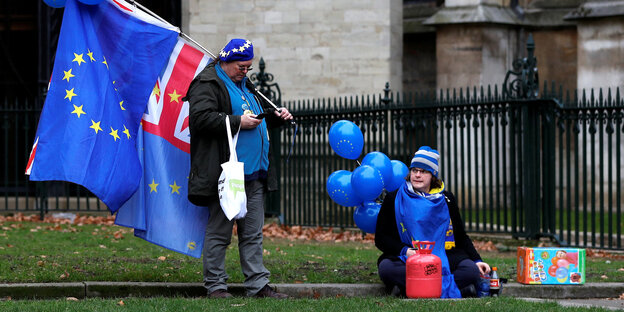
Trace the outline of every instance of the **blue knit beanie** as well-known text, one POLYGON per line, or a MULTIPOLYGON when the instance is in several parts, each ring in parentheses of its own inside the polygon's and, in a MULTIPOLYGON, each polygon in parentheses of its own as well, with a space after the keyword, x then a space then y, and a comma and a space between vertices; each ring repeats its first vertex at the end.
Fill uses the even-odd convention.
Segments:
POLYGON ((426 170, 430 172, 434 176, 438 179, 439 167, 439 160, 440 156, 438 151, 427 146, 421 146, 415 154, 411 162, 410 168, 418 168, 426 170))
POLYGON ((253 59, 254 55, 253 48, 251 41, 244 39, 240 39, 236 38, 229 41, 227 45, 219 52, 220 60, 225 62, 238 61, 245 61, 253 59))

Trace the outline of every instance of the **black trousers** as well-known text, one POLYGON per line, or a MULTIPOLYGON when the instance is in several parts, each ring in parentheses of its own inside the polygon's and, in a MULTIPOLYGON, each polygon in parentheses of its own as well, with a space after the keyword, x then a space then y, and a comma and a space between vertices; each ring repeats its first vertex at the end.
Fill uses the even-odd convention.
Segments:
MULTIPOLYGON (((378 273, 382 281, 390 291, 395 286, 398 286, 402 293, 405 294, 406 280, 406 264, 399 260, 384 259, 379 264, 378 269, 378 273)), ((476 288, 480 278, 480 272, 476 264, 471 259, 465 259, 459 263, 456 269, 450 273, 454 274, 454 279, 457 285, 460 290, 469 285, 474 284, 476 288)))

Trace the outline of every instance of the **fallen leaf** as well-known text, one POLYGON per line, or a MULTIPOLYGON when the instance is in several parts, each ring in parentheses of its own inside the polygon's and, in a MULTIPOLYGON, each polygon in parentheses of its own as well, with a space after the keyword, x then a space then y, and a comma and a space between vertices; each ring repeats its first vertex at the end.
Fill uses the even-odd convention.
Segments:
POLYGON ((601 278, 604 279, 608 279, 608 276, 606 275, 602 275, 601 278))
POLYGON ((618 271, 622 272, 623 270, 624 272, 624 268, 619 268, 618 271))
POLYGON ((104 245, 99 245, 99 249, 100 248, 106 249, 107 247, 104 245))
POLYGON ((43 261, 38 261, 37 264, 39 267, 43 267, 45 264, 45 262, 43 261))
POLYGON ((231 304, 232 307, 239 307, 247 305, 243 303, 242 303, 240 304, 231 304))
POLYGON ((61 275, 59 277, 60 279, 64 279, 68 278, 70 274, 66 271, 61 275))
POLYGON ((163 261, 167 260, 166 259, 166 257, 164 256, 160 256, 159 255, 158 260, 163 261))
POLYGON ((623 293, 619 296, 619 300, 620 299, 624 300, 624 293, 623 293))
POLYGON ((79 299, 75 297, 66 297, 66 300, 69 301, 79 301, 79 299))
POLYGON ((126 305, 125 304, 123 300, 120 300, 117 304, 117 305, 122 306, 126 305))

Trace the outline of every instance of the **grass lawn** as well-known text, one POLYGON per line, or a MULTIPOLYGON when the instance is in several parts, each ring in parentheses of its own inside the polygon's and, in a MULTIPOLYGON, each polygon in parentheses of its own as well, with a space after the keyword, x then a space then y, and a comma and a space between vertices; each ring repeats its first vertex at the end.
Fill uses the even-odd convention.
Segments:
POLYGON ((381 298, 335 298, 313 299, 294 299, 284 300, 239 298, 210 300, 212 299, 164 298, 89 299, 77 301, 61 300, 42 300, 8 301, 0 302, 0 311, 8 312, 19 311, 113 311, 242 311, 248 312, 253 311, 364 311, 443 311, 447 312, 524 311, 608 311, 604 309, 573 308, 560 306, 553 302, 539 303, 526 302, 521 300, 507 297, 479 299, 445 300, 406 300, 389 297, 381 298))
MULTIPOLYGON (((179 254, 157 246, 135 237, 130 229, 116 226, 100 225, 58 225, 46 223, 14 222, 0 223, 0 283, 106 281, 179 282, 202 282, 202 267, 201 260, 179 254)), ((271 282, 276 283, 380 283, 377 273, 376 260, 380 253, 371 241, 347 242, 322 242, 266 237, 264 243, 264 264, 271 272, 271 282)), ((588 257, 586 273, 588 282, 624 282, 624 257, 588 257)), ((508 245, 507 251, 481 252, 483 259, 491 265, 498 267, 502 277, 515 281, 516 267, 515 245, 523 241, 503 241, 498 243, 508 245)), ((235 236, 226 256, 226 269, 232 283, 241 283, 243 279, 238 258, 238 250, 235 236)))

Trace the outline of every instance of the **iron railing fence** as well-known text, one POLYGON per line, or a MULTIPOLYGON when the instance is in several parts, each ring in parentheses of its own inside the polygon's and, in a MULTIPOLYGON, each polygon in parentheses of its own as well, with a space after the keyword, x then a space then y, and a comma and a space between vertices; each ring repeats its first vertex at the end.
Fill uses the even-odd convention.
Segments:
POLYGON ((291 225, 354 227, 352 215, 355 207, 342 207, 332 202, 326 192, 326 179, 335 170, 354 170, 359 163, 338 157, 329 147, 328 132, 333 122, 343 119, 354 121, 364 133, 364 148, 360 159, 369 152, 380 151, 407 164, 418 147, 428 144, 441 152, 441 175, 448 189, 456 195, 468 231, 511 234, 516 237, 552 237, 565 245, 621 249, 621 195, 623 178, 621 133, 624 105, 618 89, 603 91, 608 95, 571 96, 545 83, 540 98, 531 100, 516 100, 502 95, 496 87, 447 90, 436 93, 391 93, 387 86, 383 94, 286 102, 296 117, 299 127, 293 154, 287 164, 284 158, 293 139, 293 129, 283 130, 281 138, 282 169, 280 203, 283 223, 291 225))
MULTIPOLYGON (((282 221, 289 225, 340 227, 354 227, 352 215, 355 207, 342 207, 332 202, 328 197, 325 185, 328 175, 337 170, 354 170, 359 163, 338 157, 330 148, 327 135, 333 122, 343 119, 353 120, 364 131, 365 143, 361 157, 372 151, 382 151, 392 158, 408 163, 419 146, 428 145, 441 151, 441 175, 446 185, 457 197, 467 230, 474 232, 503 233, 532 238, 548 235, 570 246, 622 249, 622 184, 624 180, 622 134, 624 130, 624 102, 618 89, 568 93, 545 84, 538 100, 517 100, 503 97, 496 87, 447 90, 436 93, 391 93, 388 88, 381 94, 288 102, 284 105, 292 109, 299 126, 292 155, 287 158, 293 139, 293 128, 283 128, 271 142, 278 145, 281 191, 271 197, 267 210, 281 212, 282 221)), ((35 134, 41 107, 39 99, 3 99, 0 103, 0 153, 2 157, 0 180, 0 212, 109 211, 105 205, 84 188, 68 182, 30 182, 24 172, 35 134)))
POLYGON ((90 192, 83 187, 72 183, 59 181, 33 182, 29 181, 25 171, 34 140, 42 105, 42 101, 38 98, 4 98, 0 104, 0 136, 2 140, 0 146, 0 154, 2 158, 0 181, 0 212, 10 212, 39 213, 43 216, 46 212, 65 211, 79 212, 88 211, 108 211, 107 207, 90 192))

